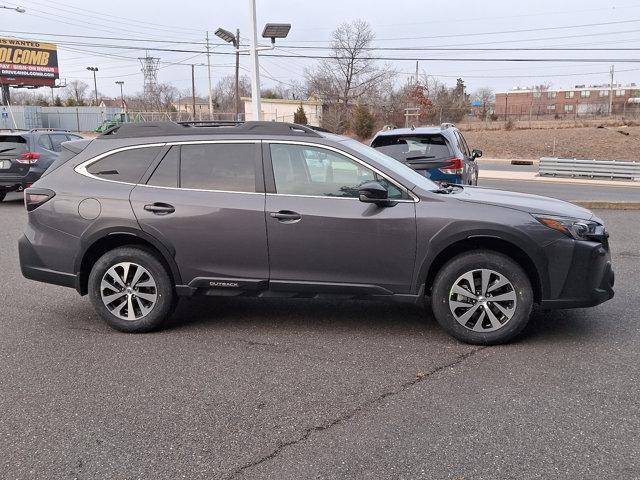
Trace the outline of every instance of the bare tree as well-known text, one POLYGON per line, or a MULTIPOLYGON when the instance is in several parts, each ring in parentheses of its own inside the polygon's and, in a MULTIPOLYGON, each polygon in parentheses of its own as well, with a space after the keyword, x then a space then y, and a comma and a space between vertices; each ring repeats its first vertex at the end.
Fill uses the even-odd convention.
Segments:
MULTIPOLYGON (((235 112, 236 108, 235 89, 235 75, 227 75, 219 80, 213 89, 214 105, 216 110, 225 113, 230 113, 235 112)), ((243 74, 239 80, 239 85, 240 97, 246 97, 251 95, 251 87, 249 78, 243 74)))
MULTIPOLYGON (((372 57, 370 49, 374 40, 375 36, 368 23, 362 19, 341 24, 332 34, 330 58, 321 61, 317 68, 307 72, 308 89, 319 95, 328 103, 329 107, 338 111, 337 119, 339 124, 328 126, 339 131, 346 128, 351 105, 374 93, 378 87, 392 75, 392 70, 389 66, 380 67, 372 57)), ((324 118, 334 118, 333 114, 324 118)))
POLYGON ((132 109, 150 112, 168 112, 175 111, 175 104, 177 104, 180 96, 178 89, 173 85, 166 83, 160 83, 156 85, 153 93, 149 94, 141 93, 131 96, 126 99, 128 106, 132 109))
POLYGON ((79 80, 73 80, 67 84, 66 89, 67 105, 85 105, 86 101, 86 95, 89 88, 88 84, 79 80))
POLYGON ((491 88, 487 87, 481 87, 475 91, 473 95, 473 99, 480 104, 480 118, 484 120, 493 108, 495 104, 495 96, 494 92, 491 88))

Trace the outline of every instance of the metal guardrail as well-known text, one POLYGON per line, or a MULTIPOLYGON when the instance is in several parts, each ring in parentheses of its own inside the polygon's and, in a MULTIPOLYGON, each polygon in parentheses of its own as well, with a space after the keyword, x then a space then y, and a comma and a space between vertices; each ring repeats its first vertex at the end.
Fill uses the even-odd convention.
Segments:
POLYGON ((619 179, 624 179, 640 181, 640 161, 610 161, 590 160, 568 159, 549 157, 541 157, 539 164, 539 176, 579 177, 619 179))

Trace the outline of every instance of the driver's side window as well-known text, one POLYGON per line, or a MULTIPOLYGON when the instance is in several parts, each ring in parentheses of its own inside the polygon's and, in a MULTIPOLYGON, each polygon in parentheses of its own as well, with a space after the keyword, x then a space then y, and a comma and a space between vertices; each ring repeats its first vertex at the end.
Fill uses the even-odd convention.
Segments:
POLYGON ((283 144, 271 144, 270 149, 277 193, 284 194, 333 197, 359 198, 358 190, 362 184, 373 181, 378 181, 388 188, 390 198, 404 198, 401 190, 365 166, 345 156, 331 150, 305 145, 283 144))

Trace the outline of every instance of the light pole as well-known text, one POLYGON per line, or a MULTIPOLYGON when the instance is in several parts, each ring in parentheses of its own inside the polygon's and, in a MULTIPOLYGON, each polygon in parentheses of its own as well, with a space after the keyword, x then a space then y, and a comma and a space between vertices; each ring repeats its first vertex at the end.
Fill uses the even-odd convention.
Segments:
POLYGON ((120 86, 121 96, 121 103, 123 111, 126 113, 126 107, 124 99, 123 90, 124 81, 115 81, 115 85, 116 84, 120 86))
POLYGON ((2 5, 0 5, 0 9, 4 9, 11 10, 15 11, 19 13, 24 13, 27 11, 23 8, 19 7, 9 7, 2 5))
POLYGON ((251 43, 249 51, 251 59, 252 81, 252 108, 254 120, 261 120, 260 90, 259 77, 259 66, 258 51, 271 50, 275 48, 275 38, 286 38, 291 27, 291 24, 266 24, 261 37, 271 39, 271 46, 267 47, 258 47, 257 42, 257 28, 255 0, 249 0, 250 6, 251 36, 251 43))
POLYGON ((88 66, 90 67, 86 67, 87 70, 93 72, 94 86, 94 91, 95 101, 96 107, 98 104, 98 94, 97 87, 96 72, 99 70, 98 67, 94 67, 88 66))
POLYGON ((235 48, 236 53, 235 72, 235 97, 236 117, 236 121, 240 121, 240 106, 239 83, 239 66, 240 44, 240 32, 237 28, 235 36, 233 33, 222 28, 218 28, 214 34, 224 41, 232 44, 235 48))
MULTIPOLYGON (((1 104, 6 106, 10 104, 10 90, 8 84, 0 84, 1 96, 1 104)), ((26 9, 19 7, 9 7, 4 5, 0 5, 0 9, 12 10, 19 13, 25 13, 26 9)))

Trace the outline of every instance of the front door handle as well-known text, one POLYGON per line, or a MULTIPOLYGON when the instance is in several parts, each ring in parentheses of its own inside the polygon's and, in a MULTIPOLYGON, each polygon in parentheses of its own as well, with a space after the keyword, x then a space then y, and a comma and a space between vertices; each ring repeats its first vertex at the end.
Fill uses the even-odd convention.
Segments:
POLYGON ((151 212, 157 215, 166 215, 175 212, 175 207, 169 204, 156 202, 152 204, 148 204, 144 206, 144 210, 151 212))
POLYGON ((296 212, 286 210, 282 210, 278 212, 270 212, 270 216, 284 223, 293 223, 302 219, 302 215, 296 212))

